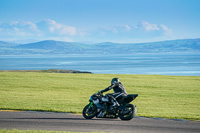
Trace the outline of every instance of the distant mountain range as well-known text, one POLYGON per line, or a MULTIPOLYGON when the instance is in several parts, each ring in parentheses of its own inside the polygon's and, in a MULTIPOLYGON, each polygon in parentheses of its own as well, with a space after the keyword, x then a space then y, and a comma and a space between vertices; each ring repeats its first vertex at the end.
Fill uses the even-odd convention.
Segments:
POLYGON ((39 54, 124 54, 145 53, 200 53, 200 38, 198 39, 185 39, 179 40, 163 41, 159 42, 143 43, 116 43, 108 42, 93 44, 88 44, 72 42, 66 42, 50 40, 42 41, 34 43, 22 44, 18 44, 0 41, 0 55, 18 55, 39 54))

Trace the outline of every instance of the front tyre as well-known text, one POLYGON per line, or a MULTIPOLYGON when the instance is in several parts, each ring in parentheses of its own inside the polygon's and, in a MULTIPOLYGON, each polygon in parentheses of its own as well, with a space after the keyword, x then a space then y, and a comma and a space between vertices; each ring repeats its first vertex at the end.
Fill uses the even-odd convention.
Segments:
POLYGON ((122 120, 130 120, 135 117, 136 111, 136 106, 135 106, 132 104, 128 104, 128 106, 127 104, 123 110, 119 112, 119 118, 122 120))
POLYGON ((82 112, 83 117, 87 119, 91 119, 97 115, 97 106, 94 104, 89 104, 85 106, 82 112))

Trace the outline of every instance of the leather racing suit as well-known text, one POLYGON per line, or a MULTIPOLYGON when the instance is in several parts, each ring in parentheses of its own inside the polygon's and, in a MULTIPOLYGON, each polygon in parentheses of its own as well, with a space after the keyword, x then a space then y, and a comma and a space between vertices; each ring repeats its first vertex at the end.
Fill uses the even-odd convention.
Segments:
MULTIPOLYGON (((115 104, 116 100, 119 102, 119 99, 122 99, 123 97, 128 95, 124 87, 121 82, 117 82, 119 83, 112 84, 112 85, 108 87, 103 90, 101 90, 101 93, 106 92, 112 89, 113 89, 114 93, 110 94, 106 94, 109 95, 107 96, 111 98, 111 102, 114 104, 115 104)), ((116 104, 120 105, 118 103, 116 104)), ((112 105, 114 106, 116 105, 112 105)))

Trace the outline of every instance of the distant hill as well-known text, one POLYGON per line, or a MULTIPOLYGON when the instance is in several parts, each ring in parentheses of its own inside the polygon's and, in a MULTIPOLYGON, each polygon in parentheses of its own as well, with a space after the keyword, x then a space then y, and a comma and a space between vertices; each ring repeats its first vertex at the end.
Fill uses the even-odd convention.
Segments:
POLYGON ((2 41, 0 41, 0 47, 10 47, 19 45, 20 44, 13 43, 2 41))
POLYGON ((49 40, 45 40, 47 41, 43 41, 34 43, 25 44, 21 45, 15 47, 15 49, 20 49, 32 51, 34 53, 36 53, 40 54, 38 53, 44 54, 48 53, 51 54, 51 53, 55 54, 59 54, 59 53, 63 54, 67 53, 65 54, 81 53, 82 49, 82 46, 80 45, 86 45, 84 44, 68 42, 57 41, 49 40))
POLYGON ((200 39, 183 39, 181 40, 161 41, 162 42, 141 43, 116 43, 108 42, 93 44, 87 44, 72 42, 66 42, 50 40, 43 41, 34 43, 22 44, 13 44, 8 42, 4 42, 0 41, 0 55, 14 55, 41 54, 124 54, 145 53, 200 53, 200 39))

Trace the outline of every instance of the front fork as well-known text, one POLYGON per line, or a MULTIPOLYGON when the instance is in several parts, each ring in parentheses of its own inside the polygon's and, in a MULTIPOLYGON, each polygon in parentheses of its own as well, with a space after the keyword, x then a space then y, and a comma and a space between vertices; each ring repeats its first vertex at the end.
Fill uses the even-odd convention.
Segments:
POLYGON ((89 108, 92 106, 93 102, 90 102, 89 108))
POLYGON ((90 110, 94 103, 91 101, 90 100, 89 106, 86 111, 87 112, 90 110))

